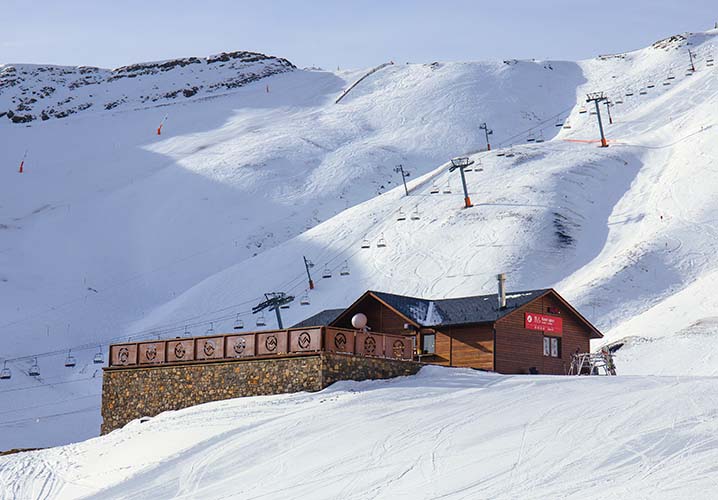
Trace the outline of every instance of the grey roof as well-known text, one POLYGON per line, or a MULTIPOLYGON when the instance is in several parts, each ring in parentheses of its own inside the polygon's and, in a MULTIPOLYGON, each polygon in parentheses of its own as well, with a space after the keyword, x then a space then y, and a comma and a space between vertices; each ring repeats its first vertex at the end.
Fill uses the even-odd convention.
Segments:
POLYGON ((343 307, 339 309, 327 309, 319 312, 314 315, 307 318, 292 326, 291 328, 302 328, 312 326, 324 326, 328 325, 332 322, 345 310, 343 307))
POLYGON ((528 291, 507 293, 507 307, 502 309, 499 307, 497 294, 445 299, 431 300, 379 292, 371 292, 392 307, 421 326, 443 326, 493 322, 549 291, 551 289, 541 289, 528 291))

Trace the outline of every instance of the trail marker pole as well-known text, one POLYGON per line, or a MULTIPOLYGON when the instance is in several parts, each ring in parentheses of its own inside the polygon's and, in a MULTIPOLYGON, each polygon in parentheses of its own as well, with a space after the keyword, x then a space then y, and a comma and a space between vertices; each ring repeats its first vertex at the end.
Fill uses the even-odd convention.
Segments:
POLYGON ((469 208, 473 206, 468 193, 464 169, 465 168, 473 164, 475 162, 472 160, 470 161, 468 157, 459 157, 451 160, 452 166, 449 170, 449 172, 452 172, 458 168, 460 172, 464 194, 465 208, 469 208))
POLYGON ((605 137, 602 121, 600 110, 599 103, 608 100, 604 95, 602 91, 599 93, 591 93, 587 94, 587 98, 586 102, 594 102, 596 110, 599 128, 601 136, 601 147, 608 147, 607 141, 605 137))
POLYGON ((409 193, 406 182, 406 177, 410 176, 410 172, 405 172, 402 164, 400 164, 395 167, 394 171, 401 174, 404 187, 406 196, 409 196, 409 193))
MULTIPOLYGON (((489 139, 489 135, 493 135, 493 130, 489 129, 486 122, 483 122, 479 127, 480 130, 484 130, 485 134, 486 141, 487 147, 487 151, 491 151, 491 147, 489 139)), ((462 171, 462 176, 463 174, 463 169, 462 171)))
POLYGON ((24 163, 26 159, 28 151, 26 150, 20 163, 18 173, 21 173, 21 175, 24 171, 24 163))

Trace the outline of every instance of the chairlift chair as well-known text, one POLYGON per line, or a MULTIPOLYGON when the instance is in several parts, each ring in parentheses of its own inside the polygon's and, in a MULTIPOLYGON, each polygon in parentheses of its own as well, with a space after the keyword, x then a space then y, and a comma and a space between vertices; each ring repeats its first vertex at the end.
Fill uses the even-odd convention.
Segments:
POLYGON ((649 81, 648 85, 647 83, 647 88, 653 88, 655 87, 655 83, 653 81, 649 81))
POLYGON ((65 367, 75 367, 76 365, 76 360, 74 356, 72 356, 71 351, 68 351, 68 354, 64 364, 65 367))
POLYGON ((664 86, 668 86, 671 85, 671 81, 668 79, 665 81, 664 81, 662 85, 664 86))
POLYGON ((349 267, 347 262, 346 260, 343 266, 340 270, 340 276, 346 276, 350 275, 350 272, 349 267))
POLYGON ((706 59, 706 66, 713 66, 714 64, 714 60, 713 56, 708 56, 706 59))
POLYGON ((595 110, 591 110, 589 114, 592 116, 593 116, 597 115, 597 111, 594 109, 595 110))
POLYGON ((33 363, 30 368, 27 375, 31 376, 36 377, 40 375, 40 371, 37 359, 35 356, 33 363))
POLYGON ((328 266, 329 265, 326 265, 322 273, 322 278, 330 278, 332 277, 332 273, 328 266))
POLYGON ((300 301, 300 305, 305 306, 310 305, 310 301, 309 296, 307 292, 306 292, 301 296, 300 301))
POLYGON ((672 71, 668 73, 667 80, 674 80, 675 78, 675 76, 672 71))
POLYGON ((538 143, 543 143, 544 141, 543 131, 542 133, 541 131, 538 137, 537 137, 535 142, 538 143))
POLYGON ((383 233, 381 233, 379 240, 378 240, 376 245, 378 248, 382 248, 386 247, 386 241, 383 235, 383 233))
POLYGON ((625 95, 626 97, 630 97, 634 95, 634 93, 632 89, 628 89, 627 91, 626 89, 625 95))
POLYGON ((411 215, 411 220, 420 220, 420 213, 417 205, 411 215))
POLYGON ((402 221, 406 220, 406 215, 402 209, 400 209, 397 216, 397 221, 402 221))
POLYGON ((244 323, 242 319, 240 318, 240 314, 237 314, 233 327, 234 330, 239 330, 244 328, 244 323))
POLYGON ((363 249, 368 249, 371 247, 370 243, 368 239, 364 239, 362 242, 361 247, 363 249))
POLYGON ((256 326, 259 327, 266 326, 266 320, 263 313, 261 313, 257 318, 256 322, 256 326))
POLYGON ((12 375, 11 371, 7 366, 7 361, 5 361, 4 364, 3 368, 0 372, 0 380, 5 380, 10 379, 12 375))
POLYGON ((431 191, 430 189, 430 194, 437 194, 441 191, 440 190, 437 184, 435 182, 432 186, 431 191))
POLYGON ((450 194, 452 193, 450 185, 450 182, 447 181, 447 183, 442 192, 444 194, 450 194))
POLYGON ((289 309, 290 307, 289 303, 285 303, 280 305, 280 309, 289 309))
POLYGON ((564 123, 562 127, 564 129, 571 129, 572 127, 568 119, 564 122, 564 123))
POLYGON ((564 121, 563 120, 562 121, 560 116, 558 116, 555 125, 555 127, 558 128, 562 127, 564 125, 564 121))
POLYGON ((214 335, 215 331, 213 327, 213 322, 211 322, 210 325, 211 326, 207 329, 206 334, 208 336, 214 335))
POLYGON ((101 346, 98 346, 98 351, 95 355, 93 359, 93 363, 96 364, 103 364, 104 362, 104 357, 101 346))
POLYGON ((641 88, 639 91, 639 95, 647 95, 647 90, 645 88, 641 88))
POLYGON ((615 104, 623 104, 624 101, 623 100, 622 96, 618 95, 614 101, 615 104))
POLYGON ((533 132, 529 132, 528 136, 526 140, 526 142, 535 142, 536 139, 535 138, 533 132))

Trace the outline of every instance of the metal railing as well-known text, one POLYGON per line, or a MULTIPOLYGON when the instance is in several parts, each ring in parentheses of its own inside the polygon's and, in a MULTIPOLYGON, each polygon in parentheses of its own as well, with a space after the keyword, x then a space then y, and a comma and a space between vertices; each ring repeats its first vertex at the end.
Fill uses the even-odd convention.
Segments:
POLYGON ((412 336, 369 332, 331 327, 311 327, 309 328, 238 333, 189 338, 183 338, 116 344, 110 345, 109 360, 109 368, 143 367, 157 365, 171 365, 184 363, 300 355, 318 352, 328 352, 404 360, 413 360, 412 336))

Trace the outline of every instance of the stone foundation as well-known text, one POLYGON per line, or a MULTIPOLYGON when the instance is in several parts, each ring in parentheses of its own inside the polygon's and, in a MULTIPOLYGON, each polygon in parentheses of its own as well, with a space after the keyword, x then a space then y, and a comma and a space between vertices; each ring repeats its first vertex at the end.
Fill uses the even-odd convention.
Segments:
POLYGON ((320 390, 339 380, 354 380, 383 379, 415 374, 422 365, 416 362, 338 354, 322 352, 309 355, 215 362, 202 362, 179 365, 105 369, 103 374, 102 413, 103 420, 101 433, 105 434, 124 425, 130 421, 143 416, 154 416, 164 411, 184 408, 207 402, 240 397, 320 390))

